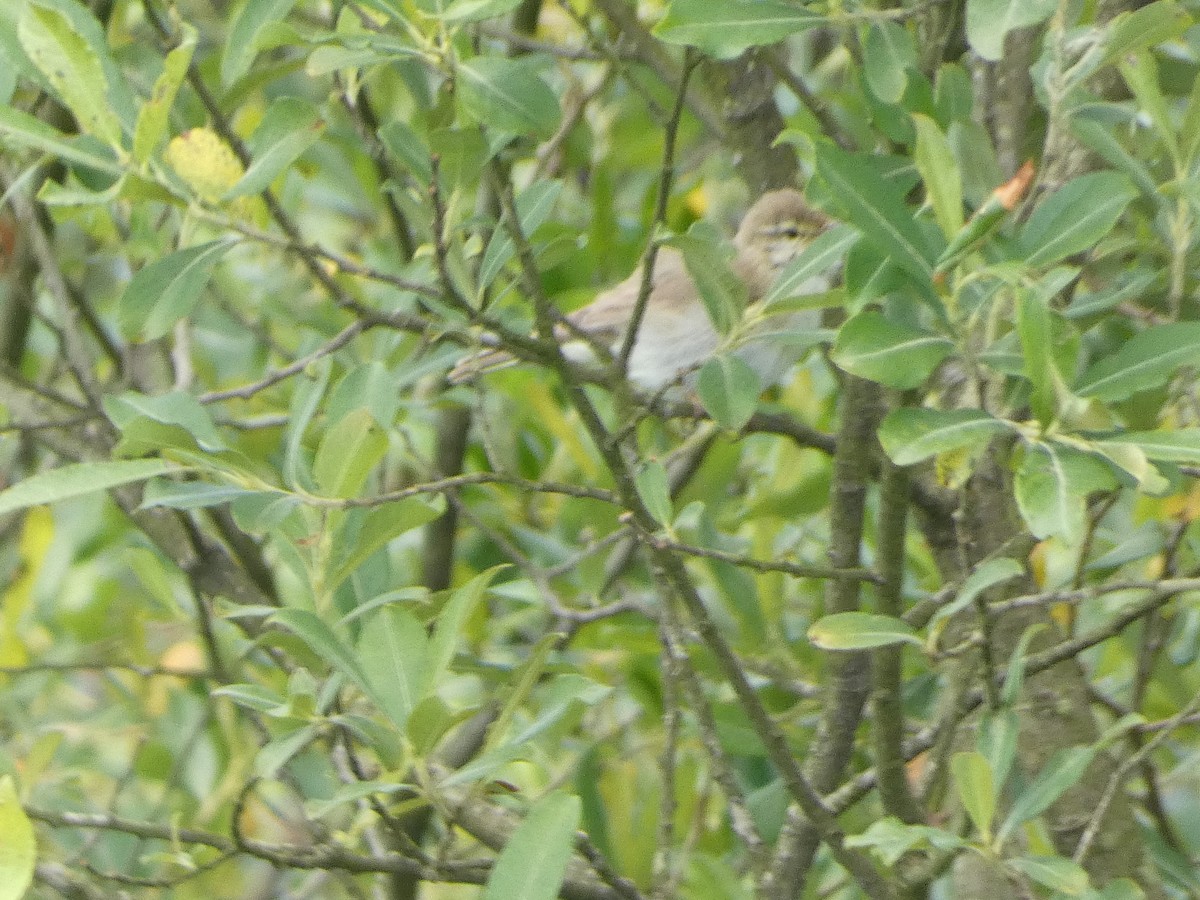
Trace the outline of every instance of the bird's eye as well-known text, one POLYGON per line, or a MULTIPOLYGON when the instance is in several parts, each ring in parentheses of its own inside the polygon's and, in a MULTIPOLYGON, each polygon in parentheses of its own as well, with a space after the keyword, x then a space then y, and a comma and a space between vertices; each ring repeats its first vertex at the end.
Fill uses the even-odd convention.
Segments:
POLYGON ((783 235, 788 239, 793 240, 800 237, 800 230, 795 224, 790 224, 783 227, 783 235))

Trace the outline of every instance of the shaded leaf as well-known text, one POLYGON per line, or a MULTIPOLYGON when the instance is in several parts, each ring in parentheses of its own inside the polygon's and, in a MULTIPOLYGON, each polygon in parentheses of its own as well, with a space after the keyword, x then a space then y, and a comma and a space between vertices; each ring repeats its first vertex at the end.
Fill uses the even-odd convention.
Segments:
POLYGON ((1041 814, 1067 790, 1079 782, 1097 752, 1095 747, 1077 746, 1056 752, 1025 790, 1015 800, 997 835, 997 843, 1002 844, 1017 826, 1041 814))
POLYGON ((700 370, 697 380, 697 393, 705 409, 719 425, 737 432, 747 423, 757 407, 758 399, 763 389, 755 371, 738 357, 729 355, 718 355, 708 360, 700 370))
POLYGON ((498 57, 480 57, 461 63, 456 71, 457 96, 463 113, 472 121, 489 128, 518 135, 529 134, 549 138, 557 125, 561 114, 558 99, 542 79, 520 62, 498 57))
POLYGON ((132 339, 147 341, 161 337, 170 331, 177 321, 189 315, 197 304, 215 265, 236 243, 230 240, 218 240, 176 251, 144 267, 135 274, 127 286, 119 302, 118 319, 123 333, 132 339))
POLYGON ((960 801, 985 842, 990 842, 992 824, 996 808, 996 798, 993 774, 988 760, 976 750, 954 753, 950 763, 951 772, 960 801))
POLYGON ((325 127, 325 123, 314 105, 304 100, 293 97, 285 97, 274 101, 248 143, 252 153, 251 163, 239 180, 225 195, 226 200, 261 192, 320 137, 325 127))
POLYGON ((1101 359, 1084 372, 1075 388, 1077 394, 1107 402, 1122 400, 1136 393, 1163 385, 1180 365, 1195 364, 1200 355, 1200 321, 1153 326, 1135 335, 1115 353, 1101 359))

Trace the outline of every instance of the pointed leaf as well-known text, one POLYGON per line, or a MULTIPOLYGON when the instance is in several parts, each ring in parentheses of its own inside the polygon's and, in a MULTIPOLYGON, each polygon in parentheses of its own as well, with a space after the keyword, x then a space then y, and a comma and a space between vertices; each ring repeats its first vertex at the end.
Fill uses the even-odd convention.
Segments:
POLYGON ((1095 442, 1099 447, 1114 446, 1130 446, 1138 448, 1150 459, 1160 461, 1196 465, 1200 465, 1200 428, 1187 428, 1183 429, 1141 432, 1129 432, 1101 439, 1095 442))
POLYGON ((863 49, 863 68, 867 83, 874 95, 885 103, 898 104, 904 94, 908 78, 908 70, 918 64, 916 49, 911 36, 906 29, 892 21, 876 20, 870 24, 863 49))
POLYGON ((325 433, 317 450, 313 465, 313 473, 317 486, 326 496, 346 498, 356 497, 374 468, 384 456, 388 445, 388 438, 367 409, 358 409, 346 416, 325 433))
POLYGON ((547 84, 524 64, 514 60, 490 56, 475 58, 460 64, 456 71, 457 96, 462 112, 472 121, 489 128, 518 135, 529 134, 548 138, 557 126, 561 113, 558 100, 547 84))
POLYGON ((215 265, 236 243, 229 240, 218 240, 176 251, 142 268, 131 279, 119 302, 118 319, 123 333, 130 338, 146 341, 157 339, 170 331, 177 321, 189 315, 197 304, 215 265))
POLYGON ((1010 423, 995 418, 980 410, 936 410, 924 408, 904 408, 895 410, 885 418, 878 432, 881 446, 896 465, 912 465, 936 454, 980 446, 997 434, 1011 428, 1010 423))
POLYGON ((150 97, 143 105, 138 115, 133 138, 133 157, 137 163, 144 164, 156 149, 166 133, 171 109, 192 59, 197 40, 197 31, 185 22, 182 26, 183 39, 177 47, 167 54, 162 72, 156 81, 150 97))
POLYGON ((37 854, 36 841, 33 826, 22 807, 11 776, 5 774, 0 780, 0 835, 4 836, 0 843, 0 900, 21 900, 32 881, 37 854))
POLYGON ((823 278, 832 267, 842 262, 849 250, 861 237, 855 230, 845 226, 837 226, 824 232, 810 243, 786 266, 776 282, 763 299, 764 310, 769 311, 774 306, 793 297, 826 290, 823 278))
POLYGON ((951 759, 951 771, 960 801, 985 842, 990 842, 992 824, 996 808, 996 798, 993 774, 987 759, 977 751, 956 752, 951 759))
POLYGON ((234 20, 229 32, 221 62, 220 72, 222 81, 227 87, 247 72, 258 51, 257 42, 258 35, 268 24, 280 21, 286 17, 296 0, 247 0, 234 20))
POLYGON ((817 152, 817 173, 829 188, 837 203, 845 212, 849 223, 860 229, 866 238, 923 286, 929 286, 938 252, 932 249, 908 209, 898 188, 885 180, 864 158, 829 145, 821 145, 817 152))
POLYGON ((424 695, 428 681, 428 640, 424 626, 403 606, 392 604, 380 608, 362 630, 356 649, 365 676, 372 688, 372 696, 380 699, 383 711, 398 729, 403 729, 411 712, 424 695))
POLYGON ((1093 397, 1106 402, 1122 400, 1136 393, 1158 387, 1166 383, 1177 368, 1183 365, 1194 365, 1200 356, 1200 321, 1153 326, 1134 336, 1115 353, 1101 359, 1085 371, 1074 391, 1081 396, 1093 397))
POLYGON ((22 47, 75 117, 83 131, 98 137, 114 148, 122 144, 121 122, 111 107, 108 95, 108 81, 101 59, 85 37, 76 30, 67 16, 55 9, 30 2, 19 23, 18 32, 22 47))
POLYGON ((1072 897, 1084 896, 1090 885, 1089 876, 1083 868, 1073 861, 1057 856, 1023 856, 1006 860, 1006 865, 1020 872, 1034 881, 1060 894, 1072 897))
POLYGON ((826 650, 840 651, 869 649, 907 643, 923 646, 912 627, 902 620, 891 616, 852 611, 824 616, 811 625, 807 633, 809 640, 816 646, 826 650))
POLYGON ((535 804, 497 858, 483 892, 483 900, 553 900, 558 897, 573 850, 582 807, 579 797, 555 791, 535 804))
POLYGON ((664 466, 656 460, 649 460, 635 476, 635 487, 642 502, 651 516, 660 524, 669 525, 673 518, 673 507, 668 477, 664 466))
POLYGON ((316 107, 307 101, 292 97, 283 97, 272 104, 249 142, 252 153, 251 163, 239 180, 225 195, 226 200, 261 192, 316 141, 324 131, 325 123, 316 107))
POLYGON ((1096 755, 1097 748, 1088 746, 1076 746, 1056 752, 1025 790, 1017 797, 997 835, 997 844, 1002 844, 1017 826, 1039 815, 1051 806, 1064 792, 1078 783, 1096 755))
POLYGON ((1033 267, 1049 266, 1072 254, 1085 250, 1109 233, 1137 191, 1125 175, 1112 172, 1094 172, 1075 178, 1043 200, 1034 211, 1021 233, 1018 243, 1025 255, 1026 264, 1033 267))
POLYGON ((103 490, 175 472, 184 472, 186 468, 165 460, 153 459, 139 459, 71 464, 33 475, 0 492, 0 515, 33 506, 59 502, 103 490))
POLYGON ((738 55, 750 47, 776 43, 792 34, 822 24, 823 18, 799 6, 775 0, 726 0, 716 3, 711 0, 673 0, 665 16, 653 30, 656 37, 668 44, 693 46, 718 59, 728 59, 738 55))

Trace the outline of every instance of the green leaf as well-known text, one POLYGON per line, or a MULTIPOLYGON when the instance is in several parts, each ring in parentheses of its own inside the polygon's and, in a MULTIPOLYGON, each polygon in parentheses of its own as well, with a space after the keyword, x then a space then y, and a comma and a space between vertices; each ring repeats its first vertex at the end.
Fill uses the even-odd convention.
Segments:
POLYGON ((264 686, 251 683, 224 685, 211 690, 211 696, 218 697, 226 697, 241 707, 271 714, 288 710, 288 701, 276 692, 264 686))
POLYGON ((993 417, 981 410, 938 410, 914 407, 894 410, 885 418, 878 431, 879 439, 884 450, 896 465, 911 465, 937 454, 981 446, 997 434, 1012 428, 1010 423, 993 417))
POLYGON ((930 285, 934 261, 938 255, 929 245, 907 207, 899 188, 885 180, 871 163, 872 158, 849 153, 824 143, 817 149, 817 173, 828 187, 837 204, 845 211, 847 220, 862 231, 867 240, 924 286, 930 285))
POLYGON ((656 460, 649 460, 635 476, 635 487, 642 502, 651 516, 660 524, 669 525, 673 518, 673 506, 668 477, 664 466, 656 460))
POLYGON ((1072 546, 1083 534, 1086 522, 1086 499, 1090 492, 1115 486, 1115 480, 1111 467, 1092 456, 1054 443, 1040 442, 1028 448, 1016 477, 1015 490, 1018 507, 1031 532, 1039 539, 1057 535, 1072 546))
POLYGON ((958 234, 964 225, 962 186, 959 169, 946 136, 932 119, 923 115, 915 114, 911 117, 916 128, 917 138, 914 154, 914 162, 926 188, 926 193, 940 228, 948 239, 958 234))
POLYGON ((0 516, 33 506, 54 503, 119 486, 171 473, 186 471, 186 468, 165 460, 151 459, 94 462, 71 464, 33 475, 0 492, 0 516))
POLYGON ((869 848, 875 851, 885 866, 892 867, 904 855, 916 849, 927 847, 937 850, 950 850, 965 846, 966 842, 951 832, 921 824, 907 824, 895 817, 890 816, 874 822, 863 834, 848 836, 845 840, 845 846, 852 848, 869 848))
POLYGON ((1191 15, 1172 0, 1162 0, 1148 4, 1141 8, 1122 12, 1108 23, 1105 30, 1104 53, 1099 65, 1105 65, 1133 53, 1150 48, 1180 36, 1194 24, 1191 15))
POLYGON ((36 841, 33 826, 22 807, 11 776, 6 774, 0 778, 0 835, 5 836, 0 842, 0 900, 21 900, 32 881, 37 854, 36 841))
POLYGON ((429 647, 429 684, 436 689, 449 667, 466 623, 496 576, 506 566, 496 566, 476 576, 464 585, 455 589, 436 621, 429 647))
POLYGON ((409 611, 399 604, 392 604, 380 608, 362 630, 355 650, 366 678, 372 687, 374 696, 382 700, 382 710, 399 729, 403 729, 412 710, 425 694, 427 684, 428 640, 424 625, 409 611))
POLYGON ((344 533, 339 534, 337 543, 340 548, 344 548, 344 555, 337 558, 327 578, 327 589, 334 590, 360 566, 397 536, 426 524, 442 514, 445 504, 442 498, 409 497, 402 500, 386 503, 367 511, 359 528, 352 534, 352 540, 347 540, 344 533))
POLYGON ((885 103, 897 105, 903 96, 908 80, 908 70, 917 66, 917 53, 911 36, 906 29, 892 21, 877 20, 870 23, 863 49, 863 68, 867 83, 874 95, 885 103))
POLYGON ((508 14, 514 10, 521 4, 522 0, 453 0, 449 7, 438 17, 447 24, 463 24, 481 21, 508 14))
MULTIPOLYGON (((1020 576, 1026 573, 1024 567, 1014 559, 1005 557, 986 560, 975 568, 964 581, 953 601, 938 608, 928 625, 931 629, 938 623, 964 610, 974 603, 978 596, 996 585, 1020 576)), ((977 412, 969 410, 957 410, 950 413, 977 412)), ((922 412, 932 412, 927 409, 922 412)))
POLYGON ((997 790, 1003 788, 1016 757, 1020 726, 1017 712, 1009 707, 1004 707, 985 714, 981 720, 977 743, 977 748, 988 761, 997 790))
POLYGON ((133 276, 119 302, 118 319, 123 334, 130 338, 145 341, 154 340, 168 333, 178 321, 188 316, 196 306, 207 283, 214 265, 235 245, 235 241, 222 239, 176 251, 144 267, 133 276))
POLYGON ((387 434, 381 429, 368 409, 358 409, 343 418, 325 433, 317 450, 312 472, 316 483, 325 496, 347 498, 356 497, 377 463, 383 458, 388 446, 387 434))
POLYGON ((461 110, 468 119, 485 127, 517 135, 530 134, 545 138, 553 134, 561 115, 558 99, 545 82, 521 62, 500 57, 476 57, 460 64, 456 70, 456 91, 461 110))
POLYGON ((1036 856, 1030 855, 1005 860, 1005 864, 1047 888, 1070 897, 1079 897, 1084 895, 1090 887, 1090 881, 1087 872, 1075 862, 1058 856, 1036 856))
POLYGON ((154 152, 167 131, 170 112, 192 59, 197 40, 197 31, 189 25, 182 23, 183 41, 166 56, 163 69, 152 90, 150 98, 143 104, 137 118, 133 139, 133 158, 139 164, 144 164, 154 152))
POLYGON ((184 482, 154 479, 148 482, 144 490, 139 509, 165 508, 182 510, 204 508, 228 503, 242 498, 255 496, 259 497, 278 496, 266 492, 250 490, 232 485, 195 481, 184 482))
POLYGON ((814 622, 808 629, 807 636, 814 645, 826 650, 840 651, 869 649, 890 646, 902 643, 910 643, 919 647, 923 644, 911 626, 900 619, 890 616, 853 611, 827 615, 814 622))
POLYGON ((710 0, 673 0, 665 16, 653 30, 656 37, 668 44, 692 46, 717 59, 731 59, 750 47, 776 43, 797 32, 821 25, 825 19, 799 6, 773 0, 727 0, 715 3, 710 0))
POLYGON ((1070 129, 1085 146, 1099 154, 1105 161, 1128 176, 1144 196, 1157 199, 1158 193, 1154 179, 1146 163, 1130 153, 1113 132, 1111 127, 1108 123, 1087 118, 1082 112, 1070 118, 1070 129))
POLYGON ((578 796, 555 792, 545 796, 533 806, 497 858, 482 894, 483 900, 553 900, 558 896, 574 846, 576 830, 580 821, 582 805, 578 796))
POLYGON ((1040 23, 1050 16, 1057 6, 1056 0, 968 0, 966 10, 966 28, 968 41, 973 49, 984 59, 994 62, 1000 59, 1005 38, 1009 31, 1040 23))
POLYGON ((1118 68, 1135 99, 1139 111, 1150 117, 1155 135, 1166 147, 1171 156, 1177 170, 1182 167, 1176 129, 1167 100, 1160 88, 1158 66, 1155 56, 1146 50, 1123 54, 1118 68))
POLYGON ((261 747, 255 757, 254 770, 256 777, 263 779, 272 779, 282 767, 308 744, 317 737, 319 730, 316 725, 308 724, 275 738, 261 747))
POLYGON ((261 192, 316 141, 324 131, 325 123, 316 107, 307 101, 293 97, 282 97, 272 104, 248 144, 252 152, 252 162, 240 179, 225 195, 226 200, 261 192))
POLYGON ((1130 432, 1100 439, 1094 442, 1099 446, 1132 446, 1138 448, 1150 459, 1165 462, 1200 465, 1200 428, 1187 428, 1183 429, 1140 432, 1130 432))
POLYGON ((840 330, 831 355, 835 363, 852 374, 899 389, 910 389, 920 386, 934 370, 954 349, 954 343, 945 337, 892 322, 877 311, 867 310, 851 318, 840 330))
POLYGON ((291 10, 296 0, 247 0, 230 27, 221 62, 220 71, 222 82, 228 86, 243 75, 250 67, 258 50, 257 40, 261 31, 269 24, 283 20, 291 10))
POLYGON ((188 432, 201 450, 215 453, 228 449, 206 408, 192 395, 180 391, 154 396, 129 391, 119 395, 104 397, 105 412, 111 421, 121 430, 136 417, 141 416, 163 424, 177 426, 188 432))
POLYGON ((950 763, 951 772, 960 801, 985 842, 990 842, 992 825, 996 809, 996 798, 993 774, 988 760, 976 750, 954 753, 950 763))
POLYGON ((1010 655, 1000 699, 1002 706, 1008 709, 1014 709, 1020 696, 1024 683, 1027 656, 1029 647, 1035 637, 1047 627, 1045 623, 1038 622, 1026 627, 1010 655))
POLYGON ((121 123, 109 103, 108 82, 102 61, 96 51, 63 12, 30 2, 18 25, 18 32, 22 47, 75 117, 83 131, 98 137, 114 148, 122 144, 121 123))
POLYGON ((280 609, 268 621, 280 624, 299 637, 321 658, 329 662, 335 669, 363 691, 381 711, 386 711, 389 705, 387 699, 380 695, 367 677, 357 653, 315 613, 309 610, 297 608, 280 609))
POLYGON ((98 154, 81 142, 70 138, 38 119, 13 107, 0 105, 0 141, 11 146, 27 148, 51 155, 66 162, 79 164, 113 176, 120 176, 124 172, 113 157, 98 154))
POLYGON ((432 180, 431 154, 428 142, 404 121, 397 119, 382 126, 378 131, 378 135, 384 146, 396 159, 403 163, 412 175, 421 185, 428 187, 432 180))
POLYGON ((730 248, 720 242, 705 223, 696 223, 686 234, 670 236, 664 243, 679 250, 683 256, 684 262, 714 327, 722 335, 728 334, 736 322, 742 317, 748 298, 748 292, 744 281, 735 274, 729 264, 730 248))
POLYGON ((755 411, 762 388, 756 373, 752 368, 736 356, 721 354, 709 359, 700 370, 697 381, 697 394, 705 409, 719 425, 733 431, 739 431, 749 420, 755 411))
POLYGON ((1043 425, 1050 423, 1056 417, 1058 409, 1058 395, 1057 386, 1061 381, 1052 356, 1053 339, 1050 309, 1038 292, 1021 286, 1016 291, 1017 330, 1021 342, 1023 358, 1023 372, 1032 384, 1031 406, 1035 415, 1043 425))
POLYGON ((1052 805, 1065 791, 1077 784, 1096 754, 1096 747, 1077 746, 1056 752, 1025 790, 1017 797, 997 835, 996 843, 1001 846, 1017 826, 1039 815, 1052 805))
POLYGON ((841 262, 849 250, 860 238, 859 233, 847 226, 838 226, 824 232, 810 243, 787 265, 763 300, 764 311, 769 311, 775 306, 796 296, 808 294, 826 289, 824 282, 812 283, 814 279, 820 279, 834 266, 841 262))
POLYGON ((1166 383, 1177 368, 1183 365, 1194 365, 1200 356, 1200 321, 1153 326, 1134 336, 1115 353, 1103 358, 1085 371, 1074 391, 1081 396, 1094 397, 1105 402, 1123 400, 1139 392, 1159 387, 1166 383))
POLYGON ((1125 175, 1113 172, 1094 172, 1073 179, 1042 201, 1034 211, 1021 233, 1017 243, 1024 254, 1026 263, 1032 267, 1049 266, 1072 254, 1085 250, 1109 233, 1137 191, 1125 175))
MULTIPOLYGON (((557 180, 536 181, 516 198, 518 220, 521 233, 527 237, 548 219, 562 190, 562 182, 557 180)), ((515 255, 515 243, 507 227, 501 222, 494 231, 483 256, 479 269, 478 284, 481 292, 487 289, 503 267, 515 255)))

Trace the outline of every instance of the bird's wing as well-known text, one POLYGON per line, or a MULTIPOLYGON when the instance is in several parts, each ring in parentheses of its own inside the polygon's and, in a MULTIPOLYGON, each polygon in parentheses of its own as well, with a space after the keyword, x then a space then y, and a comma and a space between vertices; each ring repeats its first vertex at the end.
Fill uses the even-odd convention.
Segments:
MULTIPOLYGON (((615 341, 622 336, 632 314, 642 287, 642 271, 640 267, 627 278, 612 288, 600 294, 590 303, 567 316, 568 320, 578 328, 604 340, 615 341)), ((649 307, 657 313, 668 314, 683 312, 698 301, 698 296, 680 253, 672 248, 663 248, 656 257, 649 307), (662 301, 670 297, 672 309, 664 308, 662 301)))

